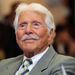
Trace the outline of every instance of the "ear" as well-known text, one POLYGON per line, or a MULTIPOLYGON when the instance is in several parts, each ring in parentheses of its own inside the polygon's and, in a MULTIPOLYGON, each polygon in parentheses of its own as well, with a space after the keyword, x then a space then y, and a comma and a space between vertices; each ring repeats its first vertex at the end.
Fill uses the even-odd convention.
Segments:
POLYGON ((49 44, 50 46, 53 42, 55 36, 55 32, 52 28, 49 33, 48 45, 49 44))

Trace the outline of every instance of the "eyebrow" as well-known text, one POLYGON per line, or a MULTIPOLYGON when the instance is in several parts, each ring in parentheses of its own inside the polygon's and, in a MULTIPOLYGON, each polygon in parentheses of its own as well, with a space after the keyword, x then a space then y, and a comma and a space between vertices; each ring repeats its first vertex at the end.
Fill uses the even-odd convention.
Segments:
POLYGON ((38 21, 34 21, 31 23, 40 23, 40 24, 42 23, 38 21))
MULTIPOLYGON (((41 25, 41 22, 34 20, 36 21, 32 21, 32 23, 40 23, 41 25)), ((27 24, 27 22, 23 21, 25 22, 21 22, 19 25, 23 24, 27 24)))
POLYGON ((27 22, 21 22, 19 25, 23 24, 27 24, 27 22))

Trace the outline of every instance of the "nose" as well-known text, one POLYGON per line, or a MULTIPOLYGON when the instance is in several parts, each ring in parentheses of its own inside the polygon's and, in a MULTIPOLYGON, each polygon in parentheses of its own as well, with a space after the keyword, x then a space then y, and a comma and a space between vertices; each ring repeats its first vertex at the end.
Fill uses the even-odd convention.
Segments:
POLYGON ((30 23, 29 23, 26 28, 26 33, 27 35, 32 34, 32 27, 30 23))

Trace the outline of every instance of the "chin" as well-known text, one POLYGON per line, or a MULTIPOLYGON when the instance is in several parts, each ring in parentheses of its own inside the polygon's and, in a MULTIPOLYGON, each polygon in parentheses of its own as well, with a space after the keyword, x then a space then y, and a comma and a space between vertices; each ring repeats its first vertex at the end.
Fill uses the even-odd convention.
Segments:
POLYGON ((23 48, 24 53, 25 51, 28 52, 34 52, 35 48, 27 47, 29 48, 23 48))

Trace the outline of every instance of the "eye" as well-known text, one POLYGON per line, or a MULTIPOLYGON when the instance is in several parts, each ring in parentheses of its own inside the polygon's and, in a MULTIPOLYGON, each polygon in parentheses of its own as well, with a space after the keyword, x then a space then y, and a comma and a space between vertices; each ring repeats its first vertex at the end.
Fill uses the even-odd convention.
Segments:
POLYGON ((33 22, 33 26, 37 26, 37 27, 41 25, 39 22, 35 22, 34 24, 33 22))
POLYGON ((20 27, 23 27, 27 24, 20 24, 20 27))
POLYGON ((19 27, 24 27, 28 24, 24 22, 20 24, 19 27))
POLYGON ((39 26, 41 24, 37 23, 34 23, 35 26, 39 26))

